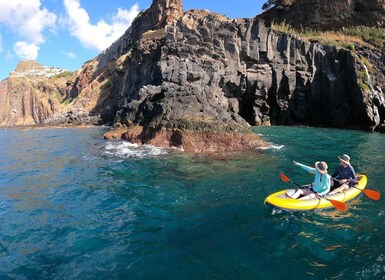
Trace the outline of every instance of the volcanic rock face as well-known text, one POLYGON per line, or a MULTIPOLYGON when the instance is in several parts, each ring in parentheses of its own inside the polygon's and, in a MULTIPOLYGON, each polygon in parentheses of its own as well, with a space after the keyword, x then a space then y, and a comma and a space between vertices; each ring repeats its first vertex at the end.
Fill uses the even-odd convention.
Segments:
MULTIPOLYGON (((356 47, 356 52, 304 41, 299 38, 273 31, 265 26, 265 22, 260 18, 232 20, 205 10, 193 10, 183 13, 181 0, 155 0, 150 8, 139 15, 123 36, 99 56, 85 64, 77 76, 73 78, 62 95, 72 102, 68 106, 49 118, 57 122, 68 119, 68 112, 87 112, 91 115, 100 115, 104 123, 113 123, 127 127, 116 135, 134 142, 149 143, 165 146, 175 146, 194 151, 208 150, 247 149, 265 145, 256 135, 250 133, 250 125, 291 124, 301 124, 383 130, 385 125, 385 105, 383 93, 385 89, 385 55, 383 50, 356 47)), ((303 1, 304 9, 321 11, 318 17, 323 18, 326 13, 357 13, 357 5, 361 1, 328 1, 326 7, 320 7, 320 0, 303 1)), ((381 2, 362 2, 361 10, 367 11, 371 10, 381 15, 381 2)))
POLYGON ((372 74, 368 72, 362 58, 346 50, 339 50, 334 47, 307 42, 291 36, 274 32, 266 28, 263 21, 256 19, 231 20, 207 11, 189 11, 173 25, 167 25, 164 30, 164 34, 154 32, 143 34, 136 49, 144 55, 127 59, 128 65, 126 69, 136 69, 135 73, 126 70, 120 83, 131 87, 124 86, 117 104, 125 104, 118 112, 116 121, 126 124, 137 123, 145 126, 195 130, 244 131, 248 130, 248 125, 291 124, 303 124, 339 127, 357 127, 365 129, 379 128, 383 125, 385 117, 383 95, 384 88, 383 63, 380 51, 357 51, 378 67, 372 74), (151 33, 150 42, 158 44, 151 44, 147 41, 151 33))
MULTIPOLYGON (((48 123, 51 125, 58 125, 99 124, 99 116, 94 116, 90 115, 90 109, 81 108, 79 105, 73 106, 72 102, 78 95, 77 89, 74 86, 75 76, 74 74, 59 68, 42 66, 34 61, 21 61, 14 72, 6 79, 0 82, 0 127, 42 125, 48 123)), ((84 98, 78 102, 81 104, 88 102, 87 96, 83 93, 84 98)))
POLYGON ((15 71, 11 74, 9 78, 0 82, 0 126, 36 125, 41 123, 59 110, 61 97, 60 90, 64 94, 66 82, 60 83, 64 81, 57 80, 53 83, 47 82, 49 78, 59 74, 64 70, 52 67, 45 67, 33 61, 21 61, 18 65, 15 71))
POLYGON ((372 26, 385 27, 385 0, 295 0, 291 6, 284 9, 278 8, 273 8, 262 14, 258 17, 265 19, 266 23, 276 22, 277 23, 285 22, 296 28, 325 29, 323 30, 338 29, 349 26, 372 26))

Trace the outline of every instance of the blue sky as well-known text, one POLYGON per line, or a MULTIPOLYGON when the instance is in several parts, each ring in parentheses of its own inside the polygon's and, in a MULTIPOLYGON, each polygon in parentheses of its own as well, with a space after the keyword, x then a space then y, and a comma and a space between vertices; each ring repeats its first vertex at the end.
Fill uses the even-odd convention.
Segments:
MULTIPOLYGON (((0 80, 6 78, 16 67, 20 60, 32 59, 45 66, 55 66, 72 71, 80 69, 86 61, 95 57, 123 34, 137 14, 151 5, 152 0, 9 0, 0 0, 0 80)), ((265 0, 238 0, 234 1, 204 0, 182 0, 184 10, 195 9, 205 9, 234 18, 249 18, 261 13, 261 8, 265 0)))

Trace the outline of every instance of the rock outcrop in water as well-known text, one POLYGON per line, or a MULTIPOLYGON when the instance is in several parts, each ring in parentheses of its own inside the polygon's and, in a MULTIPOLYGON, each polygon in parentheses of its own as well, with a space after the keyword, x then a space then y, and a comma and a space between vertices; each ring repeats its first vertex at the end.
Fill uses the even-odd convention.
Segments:
MULTIPOLYGON (((107 138, 122 137, 134 142, 181 147, 190 151, 238 150, 255 148, 266 144, 250 131, 250 125, 266 125, 277 124, 284 125, 299 124, 385 130, 385 103, 384 99, 385 81, 385 51, 370 47, 356 46, 356 52, 302 40, 297 37, 271 30, 262 18, 244 19, 232 19, 204 10, 191 10, 184 13, 180 0, 155 0, 150 8, 139 15, 124 35, 109 48, 93 60, 87 62, 75 77, 67 84, 66 95, 71 102, 69 107, 41 119, 55 124, 68 121, 68 112, 86 112, 93 116, 100 116, 103 123, 114 123, 124 128, 108 134, 107 138)), ((320 1, 309 1, 314 4, 320 1)))

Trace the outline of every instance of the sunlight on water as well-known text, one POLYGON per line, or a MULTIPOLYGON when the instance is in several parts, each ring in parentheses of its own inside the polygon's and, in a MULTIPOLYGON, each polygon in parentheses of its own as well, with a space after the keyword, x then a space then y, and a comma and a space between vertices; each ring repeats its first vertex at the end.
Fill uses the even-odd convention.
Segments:
POLYGON ((362 194, 348 204, 348 211, 342 212, 334 209, 304 212, 292 212, 275 209, 263 204, 265 197, 276 191, 293 186, 280 180, 280 172, 286 173, 293 181, 303 184, 310 181, 313 177, 294 166, 291 161, 296 160, 311 165, 317 160, 325 160, 332 170, 338 165, 338 155, 348 153, 357 172, 367 172, 369 181, 367 188, 385 192, 384 157, 385 135, 353 131, 299 127, 258 127, 253 130, 271 144, 269 148, 246 152, 217 154, 211 157, 172 151, 151 146, 140 146, 121 141, 108 142, 102 139, 104 128, 74 129, 20 130, 14 129, 0 130, 0 259, 0 279, 251 279, 385 279, 385 237, 383 233, 385 210, 383 201, 374 201, 362 194))

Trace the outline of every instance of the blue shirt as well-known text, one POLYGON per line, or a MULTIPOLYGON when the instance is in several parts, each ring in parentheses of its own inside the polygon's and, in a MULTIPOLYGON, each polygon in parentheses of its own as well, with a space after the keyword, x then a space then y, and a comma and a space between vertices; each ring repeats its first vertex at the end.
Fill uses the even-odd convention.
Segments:
POLYGON ((331 175, 332 177, 340 180, 343 179, 348 179, 349 181, 350 182, 357 183, 358 180, 357 179, 356 174, 353 167, 350 165, 345 168, 341 165, 339 165, 335 172, 331 175))
POLYGON ((321 195, 323 195, 329 192, 330 190, 330 176, 327 174, 322 174, 315 168, 304 165, 300 163, 297 162, 294 164, 309 172, 313 174, 315 174, 314 181, 312 185, 313 190, 321 195))

